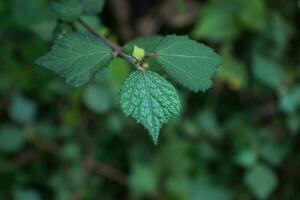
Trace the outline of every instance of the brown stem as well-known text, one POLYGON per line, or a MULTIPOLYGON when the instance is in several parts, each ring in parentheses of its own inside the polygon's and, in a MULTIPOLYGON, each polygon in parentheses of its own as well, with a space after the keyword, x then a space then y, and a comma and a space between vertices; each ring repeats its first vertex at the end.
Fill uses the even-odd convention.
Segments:
POLYGON ((145 55, 144 59, 150 59, 158 57, 157 56, 157 54, 156 53, 153 53, 145 55))
POLYGON ((118 45, 109 40, 96 32, 95 30, 82 20, 80 19, 78 19, 78 21, 84 28, 102 41, 109 46, 115 51, 112 53, 114 57, 118 56, 126 60, 134 65, 137 69, 141 69, 141 66, 139 66, 138 61, 134 58, 133 57, 122 52, 122 47, 121 47, 118 45))
POLYGON ((127 176, 122 172, 119 170, 111 166, 104 163, 98 162, 92 159, 87 159, 85 163, 86 167, 91 171, 98 173, 116 182, 125 186, 127 186, 127 176))

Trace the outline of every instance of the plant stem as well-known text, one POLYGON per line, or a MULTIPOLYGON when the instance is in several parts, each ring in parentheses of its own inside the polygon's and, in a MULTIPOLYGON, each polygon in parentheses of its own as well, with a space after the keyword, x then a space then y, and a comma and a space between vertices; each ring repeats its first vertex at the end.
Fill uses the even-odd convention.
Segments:
POLYGON ((114 56, 118 56, 124 59, 134 65, 137 69, 141 70, 143 69, 139 64, 137 60, 133 57, 129 55, 122 52, 122 47, 116 44, 99 34, 90 26, 82 20, 80 19, 78 19, 78 22, 88 31, 96 37, 100 39, 103 42, 112 48, 115 51, 112 53, 114 56))

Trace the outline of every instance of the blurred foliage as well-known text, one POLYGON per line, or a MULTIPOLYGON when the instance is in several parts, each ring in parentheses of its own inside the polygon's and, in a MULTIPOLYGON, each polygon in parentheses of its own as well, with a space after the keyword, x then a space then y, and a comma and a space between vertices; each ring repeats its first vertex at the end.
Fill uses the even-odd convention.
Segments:
MULTIPOLYGON (((121 85, 132 69, 126 62, 116 59, 106 73, 100 74, 92 84, 77 89, 71 88, 51 73, 34 65, 33 61, 46 52, 54 38, 74 29, 84 31, 78 24, 71 28, 67 22, 57 21, 56 16, 45 0, 5 0, 0 2, 0 187, 0 199, 30 200, 51 199, 63 200, 68 199, 162 199, 170 200, 199 199, 205 200, 234 199, 299 199, 300 163, 299 133, 300 129, 300 14, 299 1, 267 0, 219 0, 195 1, 199 6, 199 16, 192 25, 178 31, 213 46, 222 56, 224 61, 215 78, 213 87, 208 92, 195 94, 181 89, 180 94, 185 106, 180 116, 172 119, 170 123, 163 128, 159 145, 155 147, 148 138, 143 129, 121 113, 118 103, 118 95, 121 85)), ((113 39, 118 39, 118 35, 107 21, 112 19, 107 14, 109 9, 104 5, 104 15, 93 15, 103 8, 103 1, 90 0, 80 11, 87 15, 82 18, 99 32, 113 39), (98 6, 90 6, 95 2, 98 6)), ((180 12, 189 12, 185 7, 189 1, 177 0, 177 6, 180 12)), ((174 34, 174 30, 164 28, 158 35, 166 32, 174 34)), ((125 51, 132 51, 133 46, 129 43, 125 51)), ((159 36, 154 36, 152 41, 157 43, 159 36)), ((151 44, 140 44, 148 46, 151 52, 151 44)))

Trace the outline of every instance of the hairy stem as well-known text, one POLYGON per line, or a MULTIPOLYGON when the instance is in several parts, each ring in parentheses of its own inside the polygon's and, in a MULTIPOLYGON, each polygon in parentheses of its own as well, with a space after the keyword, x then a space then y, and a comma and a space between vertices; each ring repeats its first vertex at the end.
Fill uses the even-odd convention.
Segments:
POLYGON ((113 53, 114 56, 118 56, 124 59, 134 65, 137 69, 141 70, 143 69, 139 64, 137 60, 133 57, 129 55, 122 52, 122 47, 116 44, 99 34, 90 26, 82 20, 80 19, 78 19, 78 21, 85 29, 98 38, 103 42, 112 48, 114 52, 113 53))

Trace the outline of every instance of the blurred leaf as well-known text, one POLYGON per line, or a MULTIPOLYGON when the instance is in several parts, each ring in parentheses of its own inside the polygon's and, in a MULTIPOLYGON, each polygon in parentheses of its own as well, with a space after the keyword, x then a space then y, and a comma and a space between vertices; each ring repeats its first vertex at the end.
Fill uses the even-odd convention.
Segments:
POLYGON ((109 111, 112 107, 114 102, 113 101, 110 93, 107 87, 98 84, 96 85, 91 85, 86 88, 84 92, 83 99, 84 104, 92 111, 96 113, 104 113, 109 111))
POLYGON ((167 191, 175 197, 173 198, 180 199, 188 199, 189 194, 188 192, 191 186, 191 184, 190 179, 185 176, 171 176, 170 178, 166 180, 166 186, 165 186, 167 191))
POLYGON ((238 12, 240 12, 238 16, 241 23, 245 28, 252 30, 261 31, 266 25, 266 10, 264 0, 248 0, 246 1, 242 0, 238 0, 239 8, 238 12))
POLYGON ((276 12, 272 12, 268 17, 267 25, 265 27, 261 37, 258 37, 254 44, 257 46, 259 51, 264 53, 269 56, 276 59, 280 59, 283 55, 287 48, 289 44, 289 40, 290 40, 293 33, 293 29, 285 18, 278 13, 276 12))
POLYGON ((123 122, 121 118, 119 116, 115 115, 111 115, 107 118, 106 123, 106 124, 109 130, 114 133, 118 133, 122 131, 123 129, 123 122))
POLYGON ((300 85, 297 85, 290 90, 282 94, 280 98, 280 107, 283 112, 288 113, 294 113, 298 110, 296 109, 300 109, 300 85))
POLYGON ((132 196, 139 197, 146 195, 154 194, 157 188, 158 181, 158 177, 153 170, 149 167, 145 165, 139 164, 135 164, 133 167, 130 177, 128 182, 132 192, 132 196))
POLYGON ((275 89, 277 89, 282 85, 284 73, 280 65, 273 61, 263 57, 259 55, 255 55, 253 60, 252 67, 253 72, 256 79, 262 83, 266 85, 275 89))
POLYGON ((237 155, 236 160, 237 163, 242 166, 245 167, 249 168, 254 166, 256 163, 258 159, 256 152, 252 151, 254 150, 248 149, 243 151, 242 151, 237 155))
POLYGON ((201 39, 206 39, 214 41, 220 41, 231 40, 239 34, 240 30, 236 20, 235 21, 234 8, 235 4, 233 2, 232 4, 225 1, 213 1, 213 3, 206 4, 199 12, 200 13, 199 18, 196 24, 191 33, 193 37, 201 39))
POLYGON ((288 127, 290 132, 294 135, 298 134, 300 130, 300 116, 296 114, 291 114, 289 115, 288 115, 286 120, 287 122, 288 127))
POLYGON ((71 160, 76 160, 80 158, 80 154, 81 154, 79 145, 75 143, 68 143, 64 145, 63 146, 61 150, 61 155, 63 159, 73 161, 71 160))
POLYGON ((12 126, 4 126, 0 128, 0 151, 2 151, 6 153, 15 153, 22 149, 25 144, 25 136, 23 132, 17 128, 12 126))
POLYGON ((224 81, 228 83, 229 87, 234 90, 238 90, 245 89, 245 88, 248 84, 248 74, 247 69, 244 63, 241 61, 234 58, 229 47, 225 46, 226 47, 223 47, 221 55, 222 55, 223 61, 223 62, 218 71, 217 76, 219 78, 224 81))
POLYGON ((25 27, 39 24, 42 22, 48 21, 55 20, 55 18, 54 14, 51 10, 47 4, 47 0, 35 0, 31 1, 25 0, 12 0, 12 9, 13 9, 12 13, 13 17, 17 24, 18 24, 25 27))
MULTIPOLYGON (((99 32, 100 29, 102 25, 98 17, 94 16, 84 15, 79 18, 95 30, 99 32)), ((87 30, 77 21, 75 21, 74 24, 76 28, 77 31, 80 32, 87 32, 87 30)))
POLYGON ((121 89, 123 84, 130 73, 131 65, 127 62, 124 60, 119 58, 115 58, 110 64, 107 71, 108 76, 108 80, 111 86, 115 93, 119 93, 119 92, 121 89))
POLYGON ((196 92, 200 91, 204 91, 211 87, 212 83, 211 79, 216 72, 218 68, 222 61, 221 57, 215 53, 212 49, 205 45, 192 40, 187 37, 183 36, 169 35, 164 38, 159 45, 156 50, 157 55, 156 59, 162 66, 167 73, 182 84, 192 90, 196 92))
POLYGON ((198 179, 193 185, 190 196, 189 200, 200 200, 198 199, 205 200, 220 200, 220 199, 224 200, 228 200, 233 199, 232 196, 231 192, 229 191, 221 185, 215 184, 210 183, 205 177, 199 177, 198 179))
POLYGON ((264 165, 260 164, 258 164, 246 173, 245 178, 245 182, 254 195, 259 199, 267 199, 271 194, 277 186, 278 182, 278 180, 276 174, 268 167, 264 165))
POLYGON ((82 15, 83 11, 82 5, 80 4, 79 0, 54 0, 49 2, 52 9, 56 12, 59 18, 66 21, 72 21, 77 19, 82 15))
POLYGON ((33 189, 16 189, 14 192, 13 197, 14 195, 14 200, 42 200, 42 198, 39 192, 33 189))
POLYGON ((287 148, 285 144, 281 144, 269 143, 262 146, 261 153, 262 157, 264 157, 271 165, 278 166, 283 162, 285 157, 287 153, 287 148))
MULTIPOLYGON (((217 117, 214 111, 210 108, 206 108, 198 114, 196 118, 198 123, 199 128, 200 126, 200 131, 205 133, 213 137, 220 137, 222 133, 222 131, 220 125, 219 125, 217 117)), ((201 134, 203 134, 202 132, 201 134)))
POLYGON ((35 33, 41 38, 46 41, 50 41, 48 40, 52 39, 52 34, 55 29, 56 25, 57 25, 56 21, 45 21, 31 26, 31 30, 35 33))
POLYGON ((101 12, 103 9, 105 2, 105 0, 80 0, 81 4, 82 4, 84 13, 92 15, 95 15, 101 12))
POLYGON ((37 113, 37 111, 36 104, 30 100, 24 97, 19 95, 15 95, 12 100, 12 102, 10 106, 9 113, 10 117, 15 121, 22 124, 26 124, 32 122, 34 119, 37 113))
POLYGON ((191 150, 189 143, 185 140, 182 139, 175 135, 173 131, 170 134, 165 143, 157 154, 157 155, 154 160, 155 165, 159 170, 162 173, 166 173, 170 175, 175 177, 184 175, 188 173, 192 168, 193 166, 193 160, 190 154, 189 154, 191 150))

